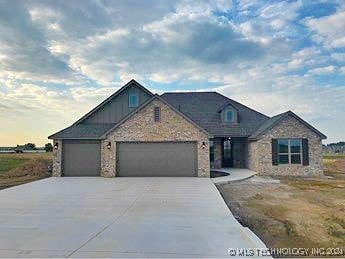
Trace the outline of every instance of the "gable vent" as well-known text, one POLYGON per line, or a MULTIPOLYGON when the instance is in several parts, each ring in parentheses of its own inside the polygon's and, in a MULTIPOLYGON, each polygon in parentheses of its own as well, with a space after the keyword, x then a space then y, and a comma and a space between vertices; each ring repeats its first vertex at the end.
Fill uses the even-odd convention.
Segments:
POLYGON ((154 110, 154 120, 155 122, 159 122, 160 120, 160 107, 155 107, 154 110))

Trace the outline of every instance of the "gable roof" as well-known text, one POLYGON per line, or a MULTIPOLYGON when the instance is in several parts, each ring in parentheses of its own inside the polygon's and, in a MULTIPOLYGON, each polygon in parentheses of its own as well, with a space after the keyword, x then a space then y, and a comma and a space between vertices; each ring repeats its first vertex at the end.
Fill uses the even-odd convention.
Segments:
POLYGON ((288 116, 292 116, 324 139, 327 137, 291 111, 276 115, 271 118, 216 92, 185 92, 165 93, 161 96, 152 93, 133 79, 72 125, 48 137, 50 139, 104 139, 108 133, 114 130, 132 116, 141 110, 154 100, 158 99, 184 118, 209 136, 220 137, 248 137, 251 139, 256 139, 282 121, 288 116), (139 88, 151 96, 147 101, 143 103, 133 111, 127 115, 117 123, 109 123, 105 124, 95 123, 84 123, 85 120, 104 106, 129 87, 134 85, 139 88), (238 123, 224 123, 220 118, 220 112, 229 105, 237 111, 238 123))
POLYGON ((73 125, 76 125, 82 122, 88 118, 100 109, 105 105, 111 101, 116 97, 123 92, 128 88, 134 85, 145 92, 151 96, 153 96, 153 93, 151 92, 135 80, 133 79, 131 79, 131 80, 117 91, 112 95, 105 100, 89 112, 74 123, 73 125))
POLYGON ((102 138, 105 138, 107 134, 108 134, 113 131, 118 127, 121 125, 135 114, 136 114, 146 107, 148 105, 154 100, 156 99, 160 101, 166 105, 182 117, 210 137, 211 137, 210 133, 208 132, 203 128, 188 117, 183 113, 178 110, 173 106, 170 104, 160 96, 156 94, 155 95, 137 108, 137 109, 130 113, 121 120, 115 125, 106 132, 103 134, 102 138))
POLYGON ((258 139, 258 138, 269 130, 273 128, 285 119, 290 116, 291 116, 296 119, 312 131, 319 135, 322 139, 326 139, 327 137, 304 120, 297 115, 291 111, 287 111, 287 112, 282 113, 272 117, 265 121, 261 126, 261 127, 256 130, 250 137, 250 139, 258 139))
POLYGON ((220 94, 216 92, 179 92, 175 93, 164 93, 161 97, 173 106, 211 134, 215 136, 223 137, 248 137, 264 123, 269 117, 220 94), (220 120, 219 109, 226 107, 226 106, 230 105, 236 109, 238 113, 239 123, 225 123, 220 120))
POLYGON ((222 106, 218 108, 217 112, 220 113, 221 112, 226 108, 230 106, 234 109, 237 110, 237 108, 232 105, 231 102, 227 102, 226 104, 225 102, 223 106, 222 104, 222 106))
POLYGON ((135 114, 139 112, 152 102, 153 100, 158 99, 196 127, 210 137, 211 137, 209 133, 184 114, 177 110, 170 104, 165 100, 156 94, 149 99, 137 108, 122 119, 118 123, 106 124, 85 124, 87 123, 74 124, 71 126, 48 137, 48 139, 105 139, 107 135, 121 125, 135 114))

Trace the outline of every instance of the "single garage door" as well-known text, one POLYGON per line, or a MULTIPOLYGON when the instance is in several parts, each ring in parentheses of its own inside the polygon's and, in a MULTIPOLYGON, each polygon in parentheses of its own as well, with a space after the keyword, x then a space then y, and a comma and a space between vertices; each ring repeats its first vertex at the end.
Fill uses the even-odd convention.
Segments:
POLYGON ((171 177, 180 176, 197 176, 197 161, 196 142, 147 142, 143 143, 133 142, 127 142, 125 143, 118 143, 118 176, 134 176, 138 177, 151 176, 167 176, 171 177))
POLYGON ((100 176, 100 163, 101 159, 100 150, 100 141, 74 141, 63 141, 63 170, 64 176, 100 176))

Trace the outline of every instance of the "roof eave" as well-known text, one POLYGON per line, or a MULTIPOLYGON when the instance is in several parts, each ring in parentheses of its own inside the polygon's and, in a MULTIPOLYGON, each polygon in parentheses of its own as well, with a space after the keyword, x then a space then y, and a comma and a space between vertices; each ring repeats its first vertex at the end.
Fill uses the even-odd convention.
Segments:
POLYGON ((101 137, 50 137, 52 136, 48 137, 48 139, 59 140, 102 140, 106 138, 101 137))

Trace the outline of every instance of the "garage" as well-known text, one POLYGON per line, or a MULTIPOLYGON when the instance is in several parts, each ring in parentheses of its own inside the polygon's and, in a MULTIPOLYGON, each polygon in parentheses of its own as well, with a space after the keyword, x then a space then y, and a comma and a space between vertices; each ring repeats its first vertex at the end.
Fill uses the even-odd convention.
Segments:
POLYGON ((63 176, 100 176, 101 161, 100 142, 91 140, 87 141, 77 140, 63 140, 63 176))
POLYGON ((121 142, 117 144, 117 168, 118 176, 146 177, 192 177, 197 176, 197 150, 195 142, 121 142))

